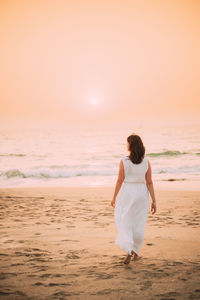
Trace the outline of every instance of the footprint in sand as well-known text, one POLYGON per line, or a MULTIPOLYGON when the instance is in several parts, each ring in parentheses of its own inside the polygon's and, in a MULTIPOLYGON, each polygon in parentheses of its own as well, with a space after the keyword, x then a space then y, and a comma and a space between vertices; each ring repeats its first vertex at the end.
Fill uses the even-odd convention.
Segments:
POLYGON ((46 278, 51 277, 52 274, 48 273, 44 273, 46 274, 43 274, 39 277, 42 278, 46 278))
POLYGON ((8 297, 6 296, 12 295, 11 298, 8 299, 18 299, 22 300, 24 299, 28 299, 27 295, 21 291, 8 292, 0 291, 0 298, 2 295, 2 300, 4 296, 5 297, 8 297))
POLYGON ((103 290, 97 291, 96 293, 92 293, 92 295, 106 295, 111 294, 112 290, 110 289, 105 289, 103 290))
POLYGON ((49 287, 58 286, 70 286, 73 284, 69 283, 57 283, 53 282, 48 284, 49 287))
POLYGON ((172 297, 176 297, 180 295, 178 292, 175 292, 174 291, 170 292, 161 294, 157 294, 156 296, 160 296, 162 297, 158 299, 163 300, 171 300, 169 299, 173 300, 177 299, 172 297))
POLYGON ((36 282, 36 283, 32 285, 40 286, 44 286, 44 284, 40 282, 36 282))
POLYGON ((51 298, 62 299, 67 299, 67 297, 73 296, 71 295, 73 294, 62 291, 59 291, 55 293, 54 293, 50 296, 50 300, 51 298))
POLYGON ((146 281, 142 284, 144 285, 139 289, 141 290, 145 290, 152 286, 152 282, 150 281, 146 281))

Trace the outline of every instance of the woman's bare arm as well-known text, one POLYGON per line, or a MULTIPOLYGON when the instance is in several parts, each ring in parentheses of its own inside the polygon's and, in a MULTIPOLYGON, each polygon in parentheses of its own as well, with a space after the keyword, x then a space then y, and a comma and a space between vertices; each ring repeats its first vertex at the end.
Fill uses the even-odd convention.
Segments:
POLYGON ((156 211, 156 201, 155 197, 154 188, 153 184, 152 177, 151 165, 149 161, 148 162, 148 168, 147 172, 145 176, 146 180, 146 184, 150 194, 152 200, 151 209, 152 214, 154 214, 156 211))
POLYGON ((120 163, 119 168, 118 178, 116 182, 115 189, 112 201, 111 202, 111 206, 115 207, 116 198, 119 191, 124 180, 125 175, 124 174, 124 169, 123 162, 121 159, 120 163))

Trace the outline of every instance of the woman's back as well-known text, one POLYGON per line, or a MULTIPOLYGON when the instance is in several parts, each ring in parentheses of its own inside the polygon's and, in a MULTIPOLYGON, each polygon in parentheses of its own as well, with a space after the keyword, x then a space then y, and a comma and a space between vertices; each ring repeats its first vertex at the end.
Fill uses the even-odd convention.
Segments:
POLYGON ((148 160, 145 156, 141 163, 137 164, 134 164, 130 159, 128 156, 124 156, 122 159, 124 167, 124 171, 125 175, 124 182, 127 183, 146 183, 145 176, 146 173, 148 169, 148 160))

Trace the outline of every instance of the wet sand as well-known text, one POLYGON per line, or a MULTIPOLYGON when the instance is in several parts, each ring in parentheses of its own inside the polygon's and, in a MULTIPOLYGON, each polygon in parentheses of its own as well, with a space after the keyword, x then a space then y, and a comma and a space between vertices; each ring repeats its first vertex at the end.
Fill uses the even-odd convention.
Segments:
POLYGON ((14 188, 0 189, 0 221, 1 227, 0 244, 0 299, 125 299, 182 299, 200 299, 200 192, 194 191, 156 191, 158 206, 158 213, 152 216, 149 212, 143 248, 140 253, 141 257, 137 262, 131 262, 128 266, 123 264, 126 253, 121 251, 114 243, 117 232, 114 221, 113 210, 110 204, 114 189, 110 187, 94 187, 60 188, 14 188))

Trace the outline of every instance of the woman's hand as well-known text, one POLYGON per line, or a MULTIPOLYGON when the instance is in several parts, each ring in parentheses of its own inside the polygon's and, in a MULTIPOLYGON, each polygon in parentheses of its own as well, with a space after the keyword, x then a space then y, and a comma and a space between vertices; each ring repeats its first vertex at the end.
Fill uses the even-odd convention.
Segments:
POLYGON ((116 199, 114 198, 111 202, 111 206, 114 207, 115 207, 115 205, 116 199))
POLYGON ((151 210, 152 214, 156 213, 156 209, 157 211, 156 206, 156 202, 152 202, 151 206, 151 210))

